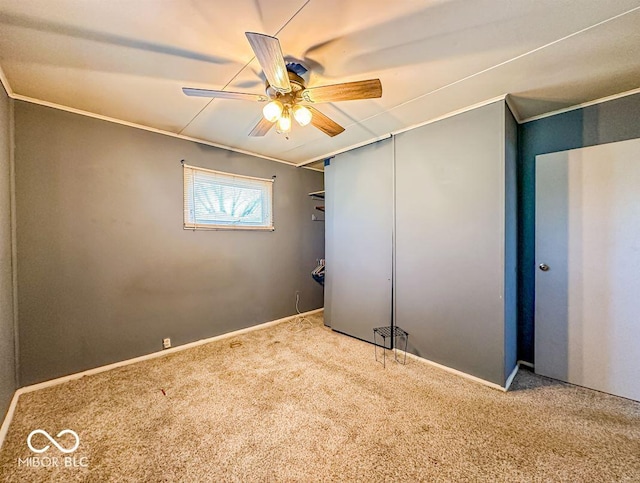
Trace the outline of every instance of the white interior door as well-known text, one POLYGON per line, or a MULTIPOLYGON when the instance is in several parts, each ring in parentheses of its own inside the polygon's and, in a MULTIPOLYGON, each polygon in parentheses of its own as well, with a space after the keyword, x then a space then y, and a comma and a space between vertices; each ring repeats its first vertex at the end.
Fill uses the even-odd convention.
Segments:
POLYGON ((537 156, 536 161, 536 266, 535 337, 535 369, 539 374, 640 401, 640 139, 537 156))

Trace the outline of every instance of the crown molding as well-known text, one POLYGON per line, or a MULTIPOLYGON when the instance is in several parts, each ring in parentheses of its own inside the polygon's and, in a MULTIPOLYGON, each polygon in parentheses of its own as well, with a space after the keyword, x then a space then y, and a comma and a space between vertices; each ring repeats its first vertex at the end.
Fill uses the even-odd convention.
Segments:
POLYGON ((507 98, 507 93, 463 108, 462 108, 431 119, 402 128, 366 141, 361 142, 335 151, 327 154, 309 159, 295 165, 298 167, 304 167, 309 164, 319 161, 323 159, 330 158, 342 153, 377 142, 407 131, 433 123, 482 107, 507 98))
POLYGON ((15 95, 2 68, 0 65, 0 82, 3 86, 7 94, 10 98, 14 98, 15 95))
POLYGON ((636 88, 631 90, 616 94, 600 98, 564 108, 534 116, 518 121, 520 125, 526 123, 533 121, 580 109, 599 104, 640 93, 640 88, 636 88))

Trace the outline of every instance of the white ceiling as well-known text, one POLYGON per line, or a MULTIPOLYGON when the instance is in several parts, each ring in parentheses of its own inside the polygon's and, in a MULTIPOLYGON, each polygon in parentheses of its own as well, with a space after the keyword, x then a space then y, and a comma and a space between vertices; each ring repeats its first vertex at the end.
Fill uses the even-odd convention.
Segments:
POLYGON ((297 164, 301 164, 507 94, 520 120, 635 89, 640 87, 640 0, 196 0, 0 0, 0 66, 4 72, 3 81, 13 97, 79 110, 297 164), (382 79, 383 98, 321 105, 317 108, 347 128, 345 132, 331 139, 312 127, 295 127, 288 141, 273 130, 262 139, 247 136, 260 117, 262 104, 242 101, 185 97, 182 86, 259 93, 265 92, 260 70, 244 34, 247 30, 278 36, 285 56, 299 59, 312 68, 309 86, 376 78, 382 79))

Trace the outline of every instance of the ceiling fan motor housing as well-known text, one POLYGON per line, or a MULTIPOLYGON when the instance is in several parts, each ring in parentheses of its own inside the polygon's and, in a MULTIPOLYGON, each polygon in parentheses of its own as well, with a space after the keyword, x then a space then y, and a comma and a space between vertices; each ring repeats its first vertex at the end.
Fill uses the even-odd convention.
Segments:
POLYGON ((276 99, 280 101, 284 104, 294 104, 301 97, 297 94, 306 88, 306 84, 303 78, 290 70, 287 70, 288 75, 291 87, 291 93, 281 93, 269 84, 268 80, 264 82, 266 87, 265 90, 266 94, 270 99, 274 100, 276 99))

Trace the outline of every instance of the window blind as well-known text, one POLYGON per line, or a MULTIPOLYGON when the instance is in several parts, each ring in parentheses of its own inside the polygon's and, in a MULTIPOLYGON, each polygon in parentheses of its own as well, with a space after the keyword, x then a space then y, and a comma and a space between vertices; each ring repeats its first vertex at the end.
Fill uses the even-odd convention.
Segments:
POLYGON ((232 229, 273 230, 273 180, 257 178, 221 172, 192 166, 184 165, 184 229, 232 229))

